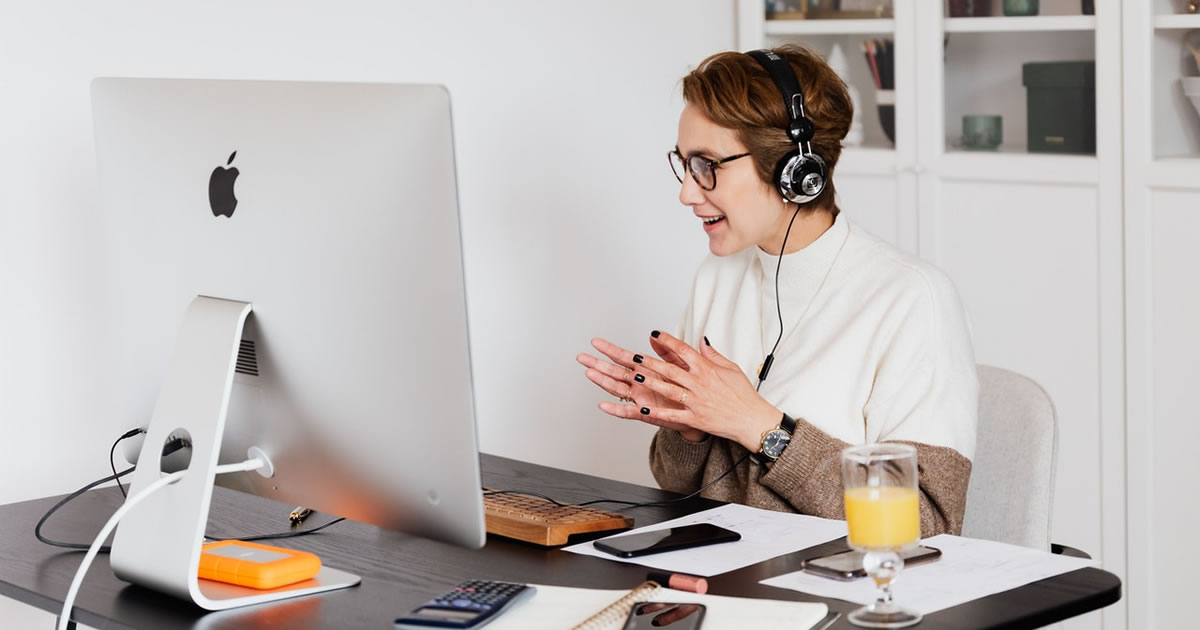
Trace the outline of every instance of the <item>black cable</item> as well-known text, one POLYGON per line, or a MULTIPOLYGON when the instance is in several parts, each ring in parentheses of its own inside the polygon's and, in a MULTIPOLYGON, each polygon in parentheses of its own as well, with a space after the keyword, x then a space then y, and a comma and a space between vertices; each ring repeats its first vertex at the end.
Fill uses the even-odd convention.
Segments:
MULTIPOLYGON (((57 541, 44 537, 41 533, 41 529, 46 521, 59 509, 64 505, 90 489, 107 482, 116 480, 132 472, 137 467, 133 466, 126 470, 93 482, 83 487, 62 499, 46 512, 35 526, 35 535, 38 540, 48 545, 65 548, 86 550, 90 548, 90 544, 68 543, 57 541)), ((110 552, 110 546, 105 545, 100 548, 100 552, 105 553, 110 552)))
POLYGON ((483 493, 483 496, 490 496, 504 494, 514 494, 538 497, 548 501, 559 507, 569 507, 571 504, 562 503, 548 496, 539 493, 528 491, 506 490, 488 490, 483 493))
POLYGON ((783 338, 784 327, 781 309, 781 302, 779 290, 779 279, 781 266, 791 228, 801 209, 798 203, 786 230, 780 250, 775 277, 775 294, 779 324, 779 333, 774 345, 764 360, 758 375, 758 383, 756 387, 756 392, 760 389, 768 374, 774 359, 774 353, 783 338))
MULTIPOLYGON (((115 441, 110 449, 110 467, 115 478, 118 475, 115 467, 115 449, 120 442, 145 431, 140 428, 135 428, 124 434, 115 441)), ((124 497, 128 497, 126 490, 117 478, 116 485, 124 497)))
POLYGON ((345 517, 339 517, 329 522, 317 527, 308 530, 294 531, 272 534, 226 538, 215 537, 205 535, 206 539, 216 542, 229 540, 246 541, 253 541, 277 539, 295 537, 316 533, 335 524, 345 520, 345 517))
POLYGON ((513 494, 533 496, 546 500, 559 507, 586 506, 603 503, 625 504, 620 510, 631 509, 639 507, 658 507, 686 501, 697 496, 714 485, 743 463, 749 457, 748 453, 719 476, 703 487, 692 493, 682 497, 661 501, 636 502, 612 499, 598 499, 575 504, 562 503, 548 496, 536 492, 513 490, 492 490, 483 492, 484 496, 504 494, 513 494))
POLYGON ((708 489, 727 476, 750 457, 750 453, 747 453, 719 476, 701 488, 685 496, 673 499, 661 501, 639 502, 631 502, 622 500, 606 499, 602 499, 585 502, 577 505, 584 506, 600 503, 614 503, 625 504, 625 507, 619 509, 631 509, 639 507, 656 507, 669 505, 689 500, 699 495, 704 491, 708 489))

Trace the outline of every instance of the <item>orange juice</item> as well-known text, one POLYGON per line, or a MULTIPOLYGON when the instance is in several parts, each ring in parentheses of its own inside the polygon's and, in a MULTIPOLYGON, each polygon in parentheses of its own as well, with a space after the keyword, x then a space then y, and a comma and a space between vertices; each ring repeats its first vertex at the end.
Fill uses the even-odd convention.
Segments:
POLYGON ((916 542, 920 539, 919 512, 919 499, 916 489, 905 487, 859 487, 845 490, 845 509, 849 532, 849 541, 852 546, 879 549, 894 549, 916 542))

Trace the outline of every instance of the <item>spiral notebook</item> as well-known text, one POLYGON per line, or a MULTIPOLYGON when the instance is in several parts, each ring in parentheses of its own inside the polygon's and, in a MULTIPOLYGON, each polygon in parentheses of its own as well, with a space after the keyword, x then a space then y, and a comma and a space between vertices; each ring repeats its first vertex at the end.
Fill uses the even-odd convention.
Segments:
POLYGON ((754 628, 758 630, 802 630, 813 626, 825 616, 828 607, 818 603, 705 595, 662 587, 654 582, 648 581, 629 591, 577 588, 557 586, 537 585, 535 595, 505 612, 489 626, 489 630, 620 630, 634 604, 647 601, 705 604, 707 608, 703 628, 754 628))

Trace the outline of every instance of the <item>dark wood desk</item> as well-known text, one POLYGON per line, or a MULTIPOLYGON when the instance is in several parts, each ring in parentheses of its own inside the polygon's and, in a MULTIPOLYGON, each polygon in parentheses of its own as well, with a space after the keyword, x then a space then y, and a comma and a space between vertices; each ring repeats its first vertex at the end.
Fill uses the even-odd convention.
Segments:
MULTIPOLYGON (((103 630, 134 629, 138 630, 284 628, 299 630, 311 628, 391 628, 391 620, 465 579, 476 578, 612 589, 631 588, 645 578, 646 568, 490 537, 484 550, 471 551, 346 520, 317 535, 273 541, 280 546, 303 548, 319 554, 326 564, 363 575, 362 584, 351 589, 248 608, 211 613, 159 593, 122 582, 113 576, 106 555, 98 556, 85 579, 73 615, 80 623, 103 630)), ((1107 572, 1089 567, 929 615, 918 628, 1034 628, 1100 608, 1120 600, 1121 580, 1107 572)), ((45 546, 33 537, 34 523, 56 501, 56 497, 0 506, 0 594, 57 614, 83 553, 45 546)), ((490 487, 542 492, 563 501, 578 502, 601 497, 640 501, 671 498, 667 492, 487 455, 482 456, 484 484, 490 487)), ((801 560, 844 546, 844 541, 836 541, 754 565, 710 579, 711 592, 729 595, 823 602, 844 613, 858 606, 758 584, 759 580, 800 569, 801 560)), ((292 507, 218 487, 213 500, 208 534, 220 537, 286 531, 287 515, 292 507)), ((58 513, 44 531, 52 539, 88 543, 123 499, 114 487, 85 493, 58 513)), ((719 505, 699 498, 679 506, 630 509, 639 527, 719 505)), ((851 628, 844 617, 833 627, 851 628)), ((325 522, 319 514, 307 526, 325 522)))

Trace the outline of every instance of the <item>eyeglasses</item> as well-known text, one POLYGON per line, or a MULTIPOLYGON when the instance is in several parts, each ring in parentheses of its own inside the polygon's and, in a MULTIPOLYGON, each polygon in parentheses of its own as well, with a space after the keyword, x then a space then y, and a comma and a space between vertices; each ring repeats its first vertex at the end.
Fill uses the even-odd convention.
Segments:
POLYGON ((709 159, 697 154, 690 155, 686 159, 677 148, 668 152, 668 158, 674 173, 679 182, 683 183, 685 174, 689 171, 697 184, 706 191, 714 190, 716 186, 716 171, 719 166, 725 163, 750 155, 748 152, 731 156, 716 160, 709 159))

